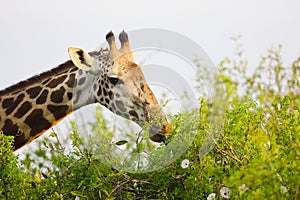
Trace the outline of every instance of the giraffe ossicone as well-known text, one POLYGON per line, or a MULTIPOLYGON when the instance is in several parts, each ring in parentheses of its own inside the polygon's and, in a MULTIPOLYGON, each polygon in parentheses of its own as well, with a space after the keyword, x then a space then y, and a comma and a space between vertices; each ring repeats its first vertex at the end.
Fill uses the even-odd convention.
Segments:
POLYGON ((164 114, 161 109, 156 98, 147 83, 140 67, 134 61, 134 53, 130 50, 130 46, 127 33, 123 31, 119 34, 119 38, 121 45, 119 50, 116 45, 114 35, 111 31, 106 35, 106 39, 109 45, 109 49, 100 49, 99 51, 87 52, 79 48, 69 47, 68 52, 71 59, 57 67, 9 87, 0 91, 0 130, 6 135, 11 135, 15 136, 14 149, 19 149, 41 135, 50 128, 56 124, 67 115, 86 105, 95 103, 99 103, 107 108, 114 113, 132 121, 144 128, 147 124, 149 128, 149 138, 156 142, 162 142, 169 133, 169 125, 164 114))

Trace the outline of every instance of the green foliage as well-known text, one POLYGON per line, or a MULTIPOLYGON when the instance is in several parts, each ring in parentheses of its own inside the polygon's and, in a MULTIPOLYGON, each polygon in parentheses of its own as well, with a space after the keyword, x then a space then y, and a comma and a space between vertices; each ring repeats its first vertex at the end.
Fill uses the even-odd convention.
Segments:
POLYGON ((25 174, 22 170, 18 168, 17 163, 17 157, 14 156, 12 148, 13 141, 13 137, 11 136, 4 136, 1 131, 0 134, 0 147, 1 145, 0 152, 0 195, 1 199, 21 199, 25 192, 24 188, 27 184, 31 184, 27 182, 26 181, 25 177, 26 178, 25 174))
MULTIPOLYGON (((84 142, 74 124, 71 136, 73 149, 68 151, 60 141, 54 132, 49 135, 56 142, 42 141, 38 150, 27 155, 25 159, 18 164, 18 158, 13 154, 12 147, 13 138, 0 133, 0 199, 73 199, 77 196, 81 199, 206 199, 210 194, 215 193, 215 199, 229 198, 234 199, 300 199, 300 124, 299 120, 300 96, 300 57, 287 67, 283 66, 280 56, 281 46, 268 52, 263 58, 259 66, 251 76, 247 74, 247 61, 243 59, 242 51, 238 47, 234 58, 227 58, 220 62, 221 75, 214 78, 217 80, 214 86, 217 91, 225 87, 226 95, 226 106, 222 125, 218 130, 220 136, 213 141, 215 146, 205 157, 201 156, 201 148, 206 137, 206 133, 210 128, 211 106, 204 97, 198 99, 201 106, 199 118, 193 121, 197 126, 198 131, 192 143, 182 157, 163 169, 145 173, 128 173, 110 168, 99 161, 106 157, 95 156, 95 151, 83 147, 84 142), (182 162, 189 160, 183 167, 182 162)), ((99 133, 98 137, 105 141, 114 135, 108 128, 100 113, 97 117, 97 124, 92 124, 93 130, 99 133)), ((182 116, 178 115, 171 122, 174 132, 181 128, 180 120, 182 116)), ((124 146, 129 145, 129 139, 116 141, 116 146, 124 146)), ((203 68, 199 65, 199 75, 207 73, 203 68)), ((161 147, 156 150, 155 158, 159 159, 161 147)), ((104 153, 109 145, 107 140, 107 146, 102 146, 104 153)), ((176 139, 176 134, 169 139, 176 139)))

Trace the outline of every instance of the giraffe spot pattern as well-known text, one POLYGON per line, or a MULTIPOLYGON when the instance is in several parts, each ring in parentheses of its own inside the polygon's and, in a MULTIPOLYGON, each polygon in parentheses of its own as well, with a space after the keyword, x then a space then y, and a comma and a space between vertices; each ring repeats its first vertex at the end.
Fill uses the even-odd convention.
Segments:
POLYGON ((93 90, 96 91, 98 87, 97 84, 94 84, 93 86, 93 90))
POLYGON ((24 116, 32 107, 32 105, 29 101, 25 101, 17 111, 14 115, 15 117, 20 118, 24 116))
POLYGON ((137 119, 139 119, 138 114, 135 112, 137 111, 131 110, 130 109, 129 114, 137 119))
POLYGON ((2 106, 5 110, 7 108, 13 103, 14 99, 15 98, 6 98, 8 99, 4 99, 2 103, 2 106))
POLYGON ((77 87, 78 85, 78 79, 75 79, 74 82, 74 87, 77 87))
POLYGON ((31 88, 26 90, 26 91, 30 98, 36 98, 41 91, 42 89, 42 87, 38 86, 31 88))
POLYGON ((59 103, 63 102, 64 98, 64 94, 66 90, 65 89, 62 85, 59 89, 53 92, 52 93, 50 97, 51 101, 55 103, 59 103))
POLYGON ((118 101, 118 100, 114 103, 116 103, 118 109, 122 112, 126 112, 126 107, 125 109, 124 105, 122 101, 118 101))
POLYGON ((28 137, 27 139, 22 131, 20 132, 23 134, 19 134, 20 131, 18 129, 18 132, 14 139, 14 149, 18 149, 23 146, 28 142, 28 137))
POLYGON ((51 79, 52 78, 48 78, 42 82, 42 85, 44 85, 48 83, 51 79))
POLYGON ((145 91, 144 88, 145 90, 144 86, 145 88, 144 84, 141 84, 141 87, 140 87, 143 92, 145 91))
POLYGON ((97 95, 100 96, 102 95, 102 88, 100 87, 97 92, 97 95))
POLYGON ((2 129, 3 133, 5 133, 5 135, 13 135, 13 136, 17 135, 19 127, 15 124, 13 123, 11 119, 6 119, 4 123, 4 125, 2 129))
POLYGON ((109 105, 110 101, 108 98, 105 98, 105 101, 106 105, 109 105))
POLYGON ((58 120, 65 116, 66 116, 68 110, 68 106, 64 105, 59 106, 55 105, 48 105, 47 108, 54 116, 56 120, 58 120))
POLYGON ((6 111, 6 115, 8 115, 12 113, 18 106, 22 101, 25 96, 22 92, 16 99, 17 100, 12 101, 8 107, 7 107, 6 111))
POLYGON ((78 84, 79 85, 83 85, 86 80, 86 79, 87 78, 83 77, 79 79, 78 84))
POLYGON ((63 82, 64 82, 65 78, 66 80, 67 75, 62 75, 64 76, 61 76, 50 81, 46 86, 46 87, 53 88, 57 87, 57 85, 58 85, 63 82))
MULTIPOLYGON (((63 64, 55 68, 41 74, 35 76, 25 81, 22 81, 1 91, 0 104, 1 109, 0 124, 1 130, 6 135, 11 135, 15 136, 14 145, 14 149, 18 149, 41 134, 46 130, 50 128, 55 121, 51 115, 45 115, 49 113, 46 106, 39 106, 50 101, 50 92, 58 89, 62 85, 66 85, 67 80, 73 87, 72 80, 74 83, 74 78, 78 68, 74 66, 70 61, 65 64, 63 64)), ((65 99, 72 98, 72 93, 68 94, 65 94, 65 99)))
POLYGON ((46 102, 49 91, 48 90, 44 90, 41 94, 36 100, 36 103, 39 104, 44 104, 46 102))
POLYGON ((66 82, 66 85, 70 88, 74 88, 76 84, 75 83, 76 79, 75 81, 75 74, 71 74, 66 82))
POLYGON ((114 103, 111 104, 112 111, 115 111, 116 109, 116 107, 114 103))
POLYGON ((109 91, 108 96, 109 94, 109 99, 113 100, 114 99, 114 95, 112 91, 109 91))
POLYGON ((106 96, 108 95, 107 91, 103 88, 103 95, 106 96))
POLYGON ((73 96, 74 95, 70 92, 67 93, 68 100, 71 100, 73 96))
POLYGON ((102 97, 101 96, 100 101, 101 104, 104 103, 104 98, 102 97))
POLYGON ((105 84, 105 88, 109 88, 109 86, 107 82, 105 84))
POLYGON ((80 98, 80 96, 82 92, 80 90, 78 91, 77 91, 76 95, 76 99, 74 100, 74 104, 78 103, 78 102, 80 98))
POLYGON ((31 129, 30 134, 31 136, 35 136, 36 135, 44 130, 45 130, 51 127, 51 123, 46 119, 44 118, 43 114, 43 110, 41 109, 35 109, 26 117, 25 122, 31 129))

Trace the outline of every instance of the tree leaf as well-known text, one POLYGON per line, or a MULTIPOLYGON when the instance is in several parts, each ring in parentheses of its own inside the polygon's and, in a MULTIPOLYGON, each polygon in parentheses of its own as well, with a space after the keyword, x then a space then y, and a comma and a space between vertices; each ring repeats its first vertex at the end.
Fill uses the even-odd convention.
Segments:
POLYGON ((56 133, 55 132, 51 132, 49 135, 49 137, 56 137, 56 133))

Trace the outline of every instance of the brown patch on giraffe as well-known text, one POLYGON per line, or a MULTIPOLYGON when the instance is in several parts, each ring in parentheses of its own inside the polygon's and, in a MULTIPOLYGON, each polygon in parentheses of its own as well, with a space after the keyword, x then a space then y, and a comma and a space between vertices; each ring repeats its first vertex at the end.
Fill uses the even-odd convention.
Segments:
POLYGON ((74 88, 75 87, 75 83, 76 79, 75 78, 76 74, 71 74, 68 78, 67 82, 66 80, 66 85, 70 88, 74 88))
POLYGON ((107 82, 105 82, 104 87, 105 88, 109 89, 109 86, 107 82))
POLYGON ((26 90, 26 91, 30 98, 36 98, 43 88, 39 86, 35 86, 37 87, 33 87, 26 90))
POLYGON ((132 110, 130 110, 129 113, 132 117, 135 117, 138 121, 139 117, 136 111, 132 110))
POLYGON ((2 129, 3 133, 6 135, 11 135, 16 136, 18 132, 19 128, 18 125, 14 124, 11 119, 6 119, 4 123, 4 125, 2 129))
POLYGON ((109 95, 108 94, 105 88, 101 88, 103 89, 103 95, 105 96, 109 95))
POLYGON ((25 96, 22 92, 21 94, 18 95, 16 99, 17 100, 15 100, 12 102, 10 104, 7 108, 6 111, 6 115, 8 115, 12 113, 18 106, 22 101, 25 96))
POLYGON ((5 135, 10 135, 14 136, 14 150, 16 150, 23 146, 28 142, 28 138, 25 137, 24 132, 19 129, 18 125, 14 124, 10 119, 7 119, 5 122, 4 126, 2 130, 5 135))
POLYGON ((46 87, 53 88, 58 87, 56 86, 62 83, 63 83, 67 76, 68 75, 64 75, 62 76, 61 76, 57 78, 51 80, 46 86, 46 87))
POLYGON ((144 84, 141 84, 141 87, 140 87, 143 92, 145 92, 145 89, 144 86, 145 88, 144 84))
POLYGON ((69 92, 67 94, 68 100, 71 100, 73 96, 73 93, 69 92))
POLYGON ((103 104, 104 102, 104 98, 102 96, 100 99, 100 104, 103 104))
POLYGON ((26 101, 27 102, 24 102, 14 115, 14 117, 20 118, 24 116, 32 107, 32 104, 30 102, 26 101))
POLYGON ((121 101, 116 100, 115 104, 116 102, 116 105, 120 111, 125 112, 126 112, 126 108, 124 106, 123 102, 121 101))
POLYGON ((83 85, 86 79, 87 78, 83 77, 79 79, 78 84, 79 85, 83 85))
POLYGON ((60 106, 54 105, 48 105, 47 108, 54 116, 56 120, 58 120, 64 117, 68 114, 68 109, 69 107, 65 105, 60 106))
POLYGON ((112 100, 114 99, 114 93, 111 91, 109 91, 108 96, 109 94, 109 99, 112 100))
POLYGON ((48 90, 44 90, 38 98, 37 97, 36 103, 39 104, 44 104, 46 102, 49 91, 48 90))
POLYGON ((77 104, 80 98, 80 96, 82 92, 82 90, 81 92, 80 90, 76 92, 76 98, 73 103, 76 104, 77 104))
POLYGON ((64 98, 64 94, 66 91, 64 87, 62 85, 59 89, 53 92, 52 93, 50 97, 51 101, 55 103, 59 103, 63 102, 64 98))
POLYGON ((116 109, 116 107, 114 103, 112 101, 111 106, 112 110, 115 111, 116 109))
POLYGON ((109 105, 110 101, 108 98, 105 98, 105 101, 106 105, 109 105))
POLYGON ((2 106, 5 110, 7 108, 13 103, 14 99, 15 98, 6 98, 8 99, 4 99, 2 103, 2 106))
POLYGON ((102 95, 102 88, 100 86, 97 92, 97 95, 100 96, 102 95))
POLYGON ((93 86, 93 90, 96 91, 98 87, 97 84, 94 84, 93 86))
POLYGON ((40 133, 44 130, 48 129, 51 127, 51 123, 46 119, 44 118, 43 114, 43 110, 41 109, 36 109, 32 111, 31 114, 26 117, 25 122, 31 129, 30 134, 30 135, 34 137, 36 135, 40 133))
POLYGON ((29 139, 30 138, 26 138, 24 134, 17 134, 19 135, 15 136, 14 141, 14 150, 16 150, 20 148, 26 144, 28 143, 29 139))

